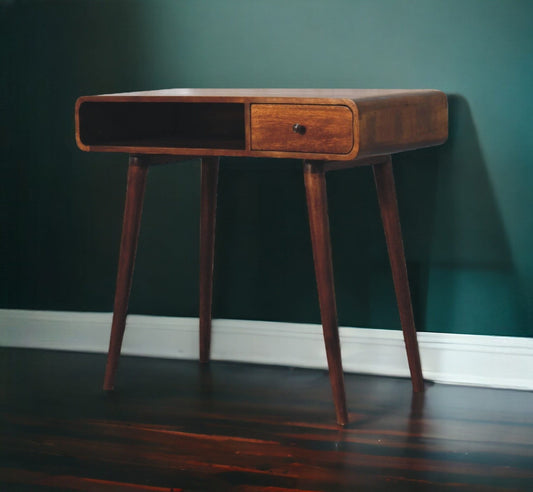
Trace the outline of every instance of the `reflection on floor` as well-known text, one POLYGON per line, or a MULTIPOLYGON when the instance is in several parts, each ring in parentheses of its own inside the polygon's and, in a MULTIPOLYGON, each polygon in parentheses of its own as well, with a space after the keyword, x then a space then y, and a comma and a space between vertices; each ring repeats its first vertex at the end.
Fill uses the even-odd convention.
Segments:
POLYGON ((341 430, 335 424, 328 377, 324 371, 214 362, 203 368, 197 362, 128 357, 121 359, 116 392, 106 395, 100 390, 105 359, 104 355, 16 349, 0 349, 0 490, 55 491, 59 490, 148 491, 267 491, 444 490, 533 490, 533 393, 427 384, 426 394, 412 396, 409 380, 359 375, 345 375, 351 425, 341 430))

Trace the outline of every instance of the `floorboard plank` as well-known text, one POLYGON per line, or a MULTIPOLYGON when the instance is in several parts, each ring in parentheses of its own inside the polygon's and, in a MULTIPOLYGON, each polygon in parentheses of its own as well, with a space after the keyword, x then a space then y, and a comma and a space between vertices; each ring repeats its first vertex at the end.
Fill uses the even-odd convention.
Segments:
POLYGON ((234 491, 263 492, 386 490, 533 490, 533 393, 428 384, 426 394, 412 394, 409 380, 349 374, 346 379, 350 423, 344 430, 336 426, 327 373, 322 371, 212 361, 207 367, 193 361, 122 357, 115 392, 107 395, 100 390, 105 359, 104 355, 0 348, 0 490, 234 491))

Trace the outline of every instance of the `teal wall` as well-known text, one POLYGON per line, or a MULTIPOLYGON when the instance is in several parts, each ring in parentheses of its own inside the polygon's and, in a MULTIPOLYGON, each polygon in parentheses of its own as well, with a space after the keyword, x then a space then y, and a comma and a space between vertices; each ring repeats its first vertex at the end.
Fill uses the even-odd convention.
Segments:
MULTIPOLYGON (((1 78, 2 116, 3 215, 1 308, 111 311, 126 173, 126 155, 85 154, 74 147, 73 104, 79 95, 176 87, 274 87, 437 88, 449 94, 450 138, 442 147, 397 155, 395 170, 418 329, 441 332, 533 336, 533 97, 533 2, 526 0, 368 0, 298 0, 0 1, 2 68, 1 78)), ((310 322, 319 322, 300 164, 296 161, 244 160, 225 158, 221 166, 214 313, 215 317, 310 322)), ((131 312, 196 317, 199 183, 199 162, 152 169, 149 179, 131 306, 131 312)), ((340 323, 350 326, 398 328, 399 324, 370 169, 355 169, 327 176, 340 323)))

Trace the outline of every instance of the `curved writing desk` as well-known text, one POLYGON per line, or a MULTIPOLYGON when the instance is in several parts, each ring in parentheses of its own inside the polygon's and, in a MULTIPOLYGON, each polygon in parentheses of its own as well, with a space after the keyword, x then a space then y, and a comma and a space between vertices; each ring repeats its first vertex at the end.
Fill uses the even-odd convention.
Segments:
POLYGON ((129 153, 129 169, 110 343, 104 383, 104 390, 112 390, 124 332, 141 216, 147 170, 152 165, 190 159, 195 156, 201 158, 200 292, 200 360, 205 363, 209 360, 217 185, 219 156, 302 158, 316 278, 324 337, 337 420, 341 426, 348 422, 341 357, 333 277, 325 179, 325 172, 370 164, 373 169, 414 392, 423 391, 424 386, 407 276, 391 159, 393 153, 441 144, 446 140, 448 128, 447 99, 443 92, 431 90, 198 89, 164 90, 80 97, 75 105, 76 138, 79 148, 86 151, 129 153))

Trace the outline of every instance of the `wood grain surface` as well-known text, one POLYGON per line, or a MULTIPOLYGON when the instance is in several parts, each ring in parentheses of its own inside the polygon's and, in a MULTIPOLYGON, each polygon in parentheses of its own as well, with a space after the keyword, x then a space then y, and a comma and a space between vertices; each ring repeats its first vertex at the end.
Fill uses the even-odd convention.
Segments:
POLYGON ((124 210, 115 293, 112 323, 108 355, 104 380, 104 389, 108 391, 113 390, 115 375, 118 365, 125 328, 129 301, 132 283, 138 240, 140 229, 147 175, 149 167, 140 157, 130 156, 129 161, 126 196, 124 210))
POLYGON ((99 384, 104 355, 12 349, 0 349, 0 491, 246 491, 279 492, 302 491, 489 491, 533 491, 533 393, 436 385, 428 387, 426 393, 412 395, 409 380, 346 374, 346 381, 351 424, 341 430, 334 422, 327 371, 213 362, 208 367, 197 362, 126 357, 120 362, 127 369, 119 374, 120 392, 102 394, 99 384))
POLYGON ((217 192, 219 165, 219 159, 215 157, 206 157, 201 160, 201 195, 200 218, 200 239, 199 262, 199 340, 200 350, 199 357, 201 363, 209 362, 211 341, 212 303, 213 291, 213 281, 215 246, 216 212, 217 200, 217 192))
POLYGON ((304 179, 315 273, 323 332, 333 397, 335 404, 337 423, 342 426, 349 423, 346 402, 336 303, 335 290, 327 200, 327 193, 324 166, 321 161, 308 161, 303 163, 304 173, 304 179))
POLYGON ((347 154, 352 150, 354 144, 353 125, 354 115, 349 107, 338 105, 302 105, 266 104, 251 104, 251 150, 266 150, 289 151, 318 153, 347 154), (304 130, 301 134, 294 131, 294 125, 298 125, 304 130))
POLYGON ((448 131, 447 95, 437 90, 320 89, 172 89, 166 90, 79 97, 75 107, 76 140, 79 148, 86 151, 119 152, 145 154, 169 154, 199 156, 215 155, 220 156, 267 157, 337 160, 351 160, 441 144, 446 140, 448 131), (306 139, 296 139, 294 135, 286 133, 285 124, 303 106, 314 106, 315 115, 309 113, 306 125, 313 129, 306 139), (332 113, 328 119, 324 114, 327 108, 343 107, 352 114, 352 125, 348 130, 343 119, 332 113), (263 124, 250 113, 258 110, 260 105, 270 105, 272 110, 263 124))
POLYGON ((420 392, 424 390, 424 384, 416 330, 410 292, 407 268, 404 250, 393 169, 391 158, 387 156, 383 162, 373 165, 373 171, 380 211, 382 219, 397 302, 407 355, 414 392, 420 392))

